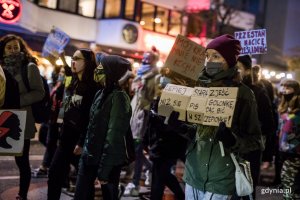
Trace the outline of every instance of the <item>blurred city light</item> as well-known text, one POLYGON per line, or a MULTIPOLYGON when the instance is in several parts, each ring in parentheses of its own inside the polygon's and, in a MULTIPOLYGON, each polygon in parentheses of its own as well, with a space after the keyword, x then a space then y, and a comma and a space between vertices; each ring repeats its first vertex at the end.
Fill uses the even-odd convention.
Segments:
POLYGON ((159 69, 160 68, 165 64, 160 60, 156 63, 156 65, 159 69))
POLYGON ((55 64, 59 66, 62 66, 63 64, 62 60, 60 58, 56 60, 55 64))
POLYGON ((293 75, 289 73, 290 74, 287 74, 286 78, 289 79, 293 79, 293 75))
POLYGON ((155 18, 154 21, 156 24, 160 24, 162 20, 159 18, 155 18))
POLYGON ((136 62, 134 62, 133 65, 134 68, 138 68, 140 65, 140 63, 136 62))

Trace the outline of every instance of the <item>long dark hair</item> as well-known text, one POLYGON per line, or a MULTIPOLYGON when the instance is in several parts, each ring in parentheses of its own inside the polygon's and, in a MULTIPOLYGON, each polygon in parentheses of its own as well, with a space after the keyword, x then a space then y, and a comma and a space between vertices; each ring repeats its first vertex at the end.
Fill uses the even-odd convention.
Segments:
MULTIPOLYGON (((97 66, 96 61, 95 55, 93 51, 89 49, 85 48, 80 48, 82 49, 77 49, 80 51, 84 58, 84 62, 85 66, 82 76, 82 78, 81 82, 82 82, 88 85, 95 84, 95 82, 93 78, 94 74, 94 71, 97 66)), ((79 81, 77 76, 73 76, 70 86, 69 85, 68 90, 73 90, 77 85, 79 81)))
POLYGON ((7 43, 13 40, 17 40, 19 43, 20 47, 20 51, 24 53, 25 57, 24 62, 24 64, 28 64, 29 62, 33 62, 36 64, 37 64, 37 60, 36 58, 32 56, 32 52, 31 50, 25 41, 20 37, 16 35, 12 34, 10 34, 3 36, 0 40, 0 64, 3 64, 4 54, 4 50, 7 43))

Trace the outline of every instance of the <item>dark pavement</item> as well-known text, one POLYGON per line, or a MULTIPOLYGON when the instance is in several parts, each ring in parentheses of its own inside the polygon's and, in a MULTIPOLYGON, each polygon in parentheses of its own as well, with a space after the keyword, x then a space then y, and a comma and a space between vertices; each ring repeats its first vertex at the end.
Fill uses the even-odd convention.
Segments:
MULTIPOLYGON (((14 160, 14 157, 10 156, 0 156, 0 200, 14 200, 17 194, 18 190, 18 180, 19 182, 18 170, 14 160)), ((264 186, 260 186, 256 188, 257 200, 278 200, 282 199, 282 194, 274 194, 275 191, 271 191, 274 193, 269 195, 272 188, 275 187, 268 186, 268 182, 272 181, 274 174, 274 169, 270 168, 262 173, 264 182, 264 186)), ((46 200, 47 192, 47 178, 32 178, 31 183, 30 190, 28 196, 29 200, 46 200)), ((42 156, 44 152, 44 147, 37 141, 35 140, 31 142, 30 159, 32 168, 37 168, 42 161, 42 156)), ((150 188, 142 187, 140 197, 122 197, 122 200, 129 200, 148 199, 147 197, 149 193, 150 188)), ((66 191, 62 193, 61 200, 72 200, 72 193, 66 191)), ((164 200, 173 200, 174 198, 171 192, 166 188, 164 200)), ((176 170, 176 174, 180 178, 183 172, 183 164, 179 163, 176 170)), ((124 173, 122 173, 121 179, 124 186, 127 182, 131 180, 124 179, 124 173)), ((100 195, 94 199, 101 199, 100 195)))

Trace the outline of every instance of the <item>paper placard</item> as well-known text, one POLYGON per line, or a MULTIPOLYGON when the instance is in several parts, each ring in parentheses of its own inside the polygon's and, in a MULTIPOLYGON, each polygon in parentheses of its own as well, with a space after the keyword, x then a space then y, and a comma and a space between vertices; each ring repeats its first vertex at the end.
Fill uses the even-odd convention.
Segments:
POLYGON ((187 107, 187 112, 188 118, 187 116, 188 122, 201 124, 214 126, 218 126, 221 121, 225 122, 227 127, 231 127, 232 119, 235 107, 238 88, 230 87, 213 87, 209 88, 199 87, 195 87, 189 103, 187 107))
POLYGON ((0 155, 21 155, 22 153, 23 148, 24 144, 24 135, 26 120, 26 111, 14 110, 0 110, 0 131, 1 129, 0 136, 0 155))
POLYGON ((264 54, 268 51, 267 50, 266 29, 259 29, 255 30, 243 31, 235 32, 234 34, 236 39, 240 41, 242 49, 240 53, 240 55, 251 54, 264 54))
POLYGON ((166 105, 171 106, 175 109, 174 110, 180 113, 179 118, 179 120, 185 121, 186 117, 186 109, 189 102, 194 89, 188 87, 177 85, 171 84, 169 84, 163 89, 158 108, 158 113, 159 115, 169 117, 168 114, 170 114, 169 112, 167 113, 162 109, 160 109, 162 105, 166 105))
POLYGON ((42 54, 43 57, 47 57, 51 55, 55 56, 53 57, 58 57, 59 53, 61 53, 64 49, 65 47, 68 43, 70 39, 70 37, 64 32, 60 29, 56 27, 57 28, 53 28, 49 34, 43 47, 42 54))
POLYGON ((169 68, 170 70, 175 72, 183 76, 193 80, 197 80, 199 75, 199 74, 203 68, 205 59, 205 48, 198 44, 181 35, 178 35, 172 48, 171 51, 168 56, 164 65, 164 66, 169 68))

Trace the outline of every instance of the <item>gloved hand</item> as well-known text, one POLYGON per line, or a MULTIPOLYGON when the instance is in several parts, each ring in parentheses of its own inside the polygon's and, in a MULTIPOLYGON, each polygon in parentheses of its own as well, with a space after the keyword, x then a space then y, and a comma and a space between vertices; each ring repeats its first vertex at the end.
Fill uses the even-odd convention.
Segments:
POLYGON ((180 113, 176 111, 172 111, 169 117, 168 121, 168 125, 169 125, 175 128, 176 126, 177 128, 180 124, 179 120, 178 120, 180 113))
POLYGON ((230 129, 225 126, 227 125, 223 122, 220 122, 218 129, 216 133, 216 137, 215 138, 223 143, 223 145, 227 148, 229 148, 233 146, 234 144, 235 146, 236 140, 230 129))

